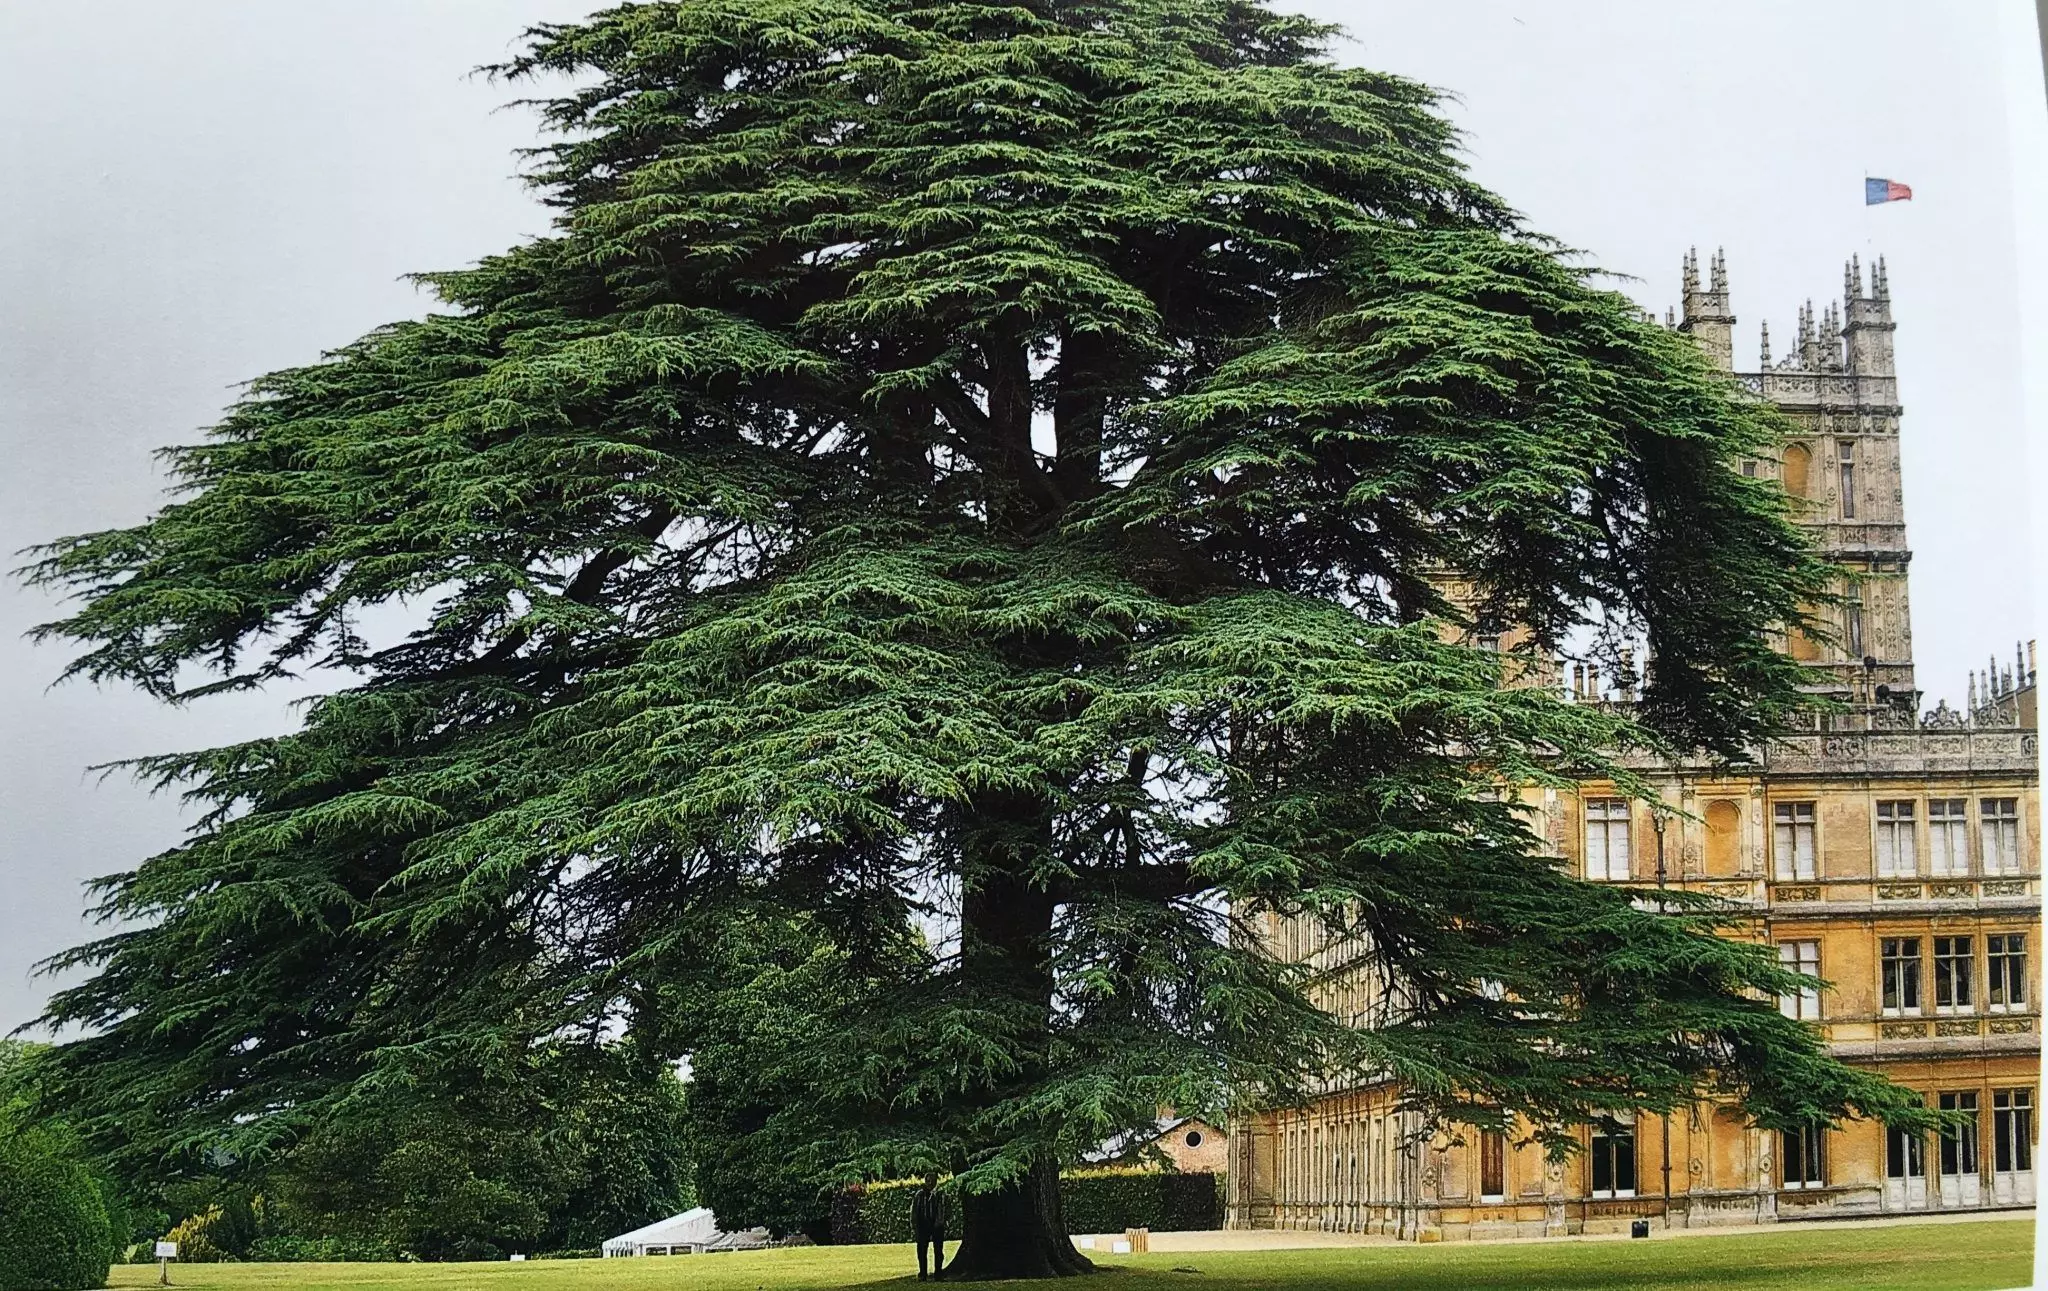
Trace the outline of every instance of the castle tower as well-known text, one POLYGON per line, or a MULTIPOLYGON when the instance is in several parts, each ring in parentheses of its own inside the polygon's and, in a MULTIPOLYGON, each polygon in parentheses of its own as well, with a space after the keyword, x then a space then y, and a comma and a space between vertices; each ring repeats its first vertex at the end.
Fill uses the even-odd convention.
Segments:
MULTIPOLYGON (((1779 478, 1798 506, 1798 520, 1814 532, 1823 556, 1847 571, 1817 633, 1788 642, 1795 656, 1830 675, 1827 691, 1861 711, 1855 722, 1874 724, 1893 712, 1917 712, 1907 571, 1911 558, 1903 515, 1899 444, 1900 416, 1893 363, 1893 332, 1887 274, 1882 258, 1873 264, 1867 289, 1859 259, 1845 264, 1843 299, 1817 313, 1810 302, 1800 308, 1791 351, 1773 367, 1766 328, 1759 349, 1760 371, 1739 376, 1745 385, 1773 403, 1795 426, 1778 462, 1756 464, 1759 472, 1779 478)), ((1724 256, 1715 252, 1706 289, 1701 289, 1696 253, 1684 259, 1682 325, 1717 364, 1731 367, 1733 315, 1724 256)))

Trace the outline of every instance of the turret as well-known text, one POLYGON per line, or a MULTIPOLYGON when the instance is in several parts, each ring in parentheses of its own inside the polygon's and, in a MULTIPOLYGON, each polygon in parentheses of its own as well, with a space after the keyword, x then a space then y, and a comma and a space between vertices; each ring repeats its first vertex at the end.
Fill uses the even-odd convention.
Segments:
POLYGON ((1853 256, 1845 270, 1842 336, 1846 370, 1854 375, 1893 376, 1893 331, 1887 277, 1883 258, 1879 257, 1872 268, 1870 296, 1863 296, 1861 265, 1853 256))
POLYGON ((1842 371, 1842 355, 1840 317, 1832 301, 1823 311, 1818 345, 1820 361, 1820 370, 1834 372, 1842 371))
POLYGON ((1706 289, 1701 289, 1696 249, 1688 252, 1682 264, 1682 313, 1678 329, 1689 334, 1716 365, 1725 370, 1733 369, 1733 329, 1736 319, 1731 310, 1724 252, 1718 248, 1711 259, 1706 289))
POLYGON ((1822 371, 1822 354, 1815 324, 1815 316, 1812 302, 1809 298, 1802 306, 1799 315, 1798 340, 1798 367, 1807 371, 1822 371))

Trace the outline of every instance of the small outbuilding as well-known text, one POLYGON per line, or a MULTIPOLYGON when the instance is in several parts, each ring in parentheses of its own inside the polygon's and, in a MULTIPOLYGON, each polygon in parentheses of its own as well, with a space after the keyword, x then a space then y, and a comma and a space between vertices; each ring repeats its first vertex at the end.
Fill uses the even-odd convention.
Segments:
POLYGON ((712 1209, 698 1207, 610 1239, 602 1243, 602 1255, 608 1257, 695 1254, 766 1247, 773 1242, 766 1227, 726 1233, 718 1227, 712 1209))
POLYGON ((1103 1165, 1152 1159, 1152 1151, 1162 1153, 1176 1171, 1220 1173, 1228 1169, 1227 1135, 1215 1125, 1196 1117, 1174 1115, 1170 1112, 1158 1118, 1154 1125, 1131 1135, 1115 1137, 1084 1156, 1091 1163, 1103 1165))

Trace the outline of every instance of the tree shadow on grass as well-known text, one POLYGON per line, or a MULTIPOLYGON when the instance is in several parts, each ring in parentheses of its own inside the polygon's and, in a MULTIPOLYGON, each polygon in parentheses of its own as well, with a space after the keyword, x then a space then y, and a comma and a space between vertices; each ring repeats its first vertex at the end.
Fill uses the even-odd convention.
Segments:
MULTIPOLYGON (((1209 1287, 1219 1291, 1697 1291, 1701 1288, 1799 1288, 1823 1285, 1990 1289, 2027 1283, 2024 1269, 2016 1282, 1971 1276, 1985 1261, 2009 1259, 2011 1252, 1928 1251, 1876 1261, 1851 1255, 1762 1253, 1746 1261, 1714 1257, 1688 1243, 1658 1244, 1654 1247, 1624 1248, 1587 1259, 1564 1258, 1561 1251, 1531 1260, 1520 1247, 1442 1260, 1417 1251, 1418 1258, 1398 1260, 1371 1259, 1350 1263, 1314 1259, 1292 1268, 1242 1269, 1233 1260, 1205 1261, 1202 1253, 1186 1253, 1175 1268, 1107 1264, 1071 1285, 1103 1290, 1164 1291, 1177 1287, 1209 1287)), ((1047 1288, 1058 1283, 1005 1281, 957 1284, 992 1288, 1047 1288)), ((858 1283, 863 1288, 919 1285, 914 1275, 858 1283)))

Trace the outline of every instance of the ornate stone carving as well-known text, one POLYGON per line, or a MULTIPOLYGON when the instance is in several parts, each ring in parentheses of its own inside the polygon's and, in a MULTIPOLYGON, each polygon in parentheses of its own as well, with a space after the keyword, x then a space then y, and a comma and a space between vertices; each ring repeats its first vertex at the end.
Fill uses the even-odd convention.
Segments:
POLYGON ((1773 897, 1775 901, 1788 902, 1820 901, 1822 895, 1822 888, 1816 884, 1803 886, 1780 886, 1773 888, 1773 897))
POLYGON ((1934 882, 1929 884, 1927 890, 1931 898, 1959 898, 1966 899, 1975 896, 1975 884, 1968 882, 1934 882))
POLYGON ((1698 1176, 1703 1174, 1704 1165, 1702 1159, 1698 1157, 1691 1157, 1687 1163, 1687 1171, 1689 1175, 1698 1176))
POLYGON ((1732 900, 1745 900, 1751 896, 1750 884, 1738 882, 1718 882, 1705 884, 1702 889, 1706 894, 1732 900))
POLYGON ((1922 888, 1917 884, 1880 883, 1876 888, 1876 897, 1881 900, 1895 900, 1918 899, 1922 896, 1922 888))
POLYGON ((1987 897, 2007 897, 2016 896, 2023 897, 2029 894, 2029 883, 2025 880, 1985 880, 1982 885, 1982 894, 1987 897))
POLYGON ((1974 1036, 1978 1034, 1980 1024, 1974 1019, 1941 1020, 1935 1024, 1935 1032, 1937 1036, 1974 1036))
POLYGON ((2029 1034, 2033 1029, 2033 1020, 2029 1018, 1992 1019, 1988 1025, 1990 1033, 1994 1035, 2029 1034))
POLYGON ((1883 1023, 1880 1028, 1880 1038, 1889 1040, 1926 1038, 1926 1026, 1922 1023, 1883 1023))
POLYGON ((1923 715, 1921 719, 1922 727, 1928 729, 1963 729, 1965 725, 1965 717, 1961 712, 1950 708, 1947 702, 1944 698, 1936 708, 1923 715))

